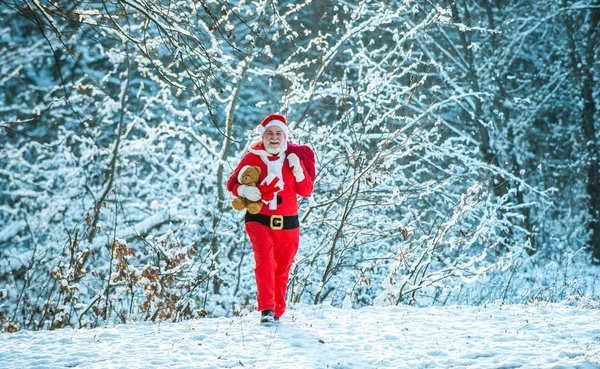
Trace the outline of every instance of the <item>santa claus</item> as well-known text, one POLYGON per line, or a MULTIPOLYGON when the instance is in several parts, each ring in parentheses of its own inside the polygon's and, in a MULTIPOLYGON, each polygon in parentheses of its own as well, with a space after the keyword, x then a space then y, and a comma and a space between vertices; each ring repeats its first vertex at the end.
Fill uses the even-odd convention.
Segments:
POLYGON ((229 179, 226 188, 235 196, 243 197, 253 201, 263 200, 265 204, 258 214, 245 213, 245 228, 251 242, 255 260, 255 275, 258 292, 257 296, 258 308, 261 312, 261 323, 274 323, 284 314, 286 307, 285 299, 290 268, 298 249, 300 232, 298 214, 298 195, 307 197, 312 193, 315 174, 314 167, 315 163, 313 151, 306 145, 295 145, 289 142, 289 133, 285 117, 278 114, 273 114, 266 117, 257 128, 261 141, 253 145, 244 156, 229 179), (261 170, 260 182, 261 186, 254 187, 240 184, 237 176, 248 166, 259 166, 261 170), (265 187, 270 189, 268 194, 260 193, 265 187))

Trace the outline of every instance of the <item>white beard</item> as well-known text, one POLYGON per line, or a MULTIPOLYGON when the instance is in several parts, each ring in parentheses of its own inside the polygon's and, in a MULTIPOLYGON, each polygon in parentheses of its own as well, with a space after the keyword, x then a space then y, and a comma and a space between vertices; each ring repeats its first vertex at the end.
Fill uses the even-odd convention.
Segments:
POLYGON ((287 150, 287 141, 284 140, 277 148, 266 147, 266 144, 265 147, 266 150, 269 154, 276 155, 287 150))

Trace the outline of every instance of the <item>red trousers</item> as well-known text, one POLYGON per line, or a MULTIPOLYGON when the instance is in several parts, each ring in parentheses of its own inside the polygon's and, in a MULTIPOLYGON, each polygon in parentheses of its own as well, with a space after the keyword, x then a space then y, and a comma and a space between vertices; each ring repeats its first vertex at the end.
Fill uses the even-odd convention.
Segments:
POLYGON ((288 230, 272 230, 269 227, 257 222, 245 222, 245 228, 251 242, 255 260, 255 275, 258 293, 257 298, 259 311, 266 310, 273 310, 275 316, 280 317, 284 314, 286 307, 285 299, 290 268, 298 249, 300 232, 299 228, 288 230))

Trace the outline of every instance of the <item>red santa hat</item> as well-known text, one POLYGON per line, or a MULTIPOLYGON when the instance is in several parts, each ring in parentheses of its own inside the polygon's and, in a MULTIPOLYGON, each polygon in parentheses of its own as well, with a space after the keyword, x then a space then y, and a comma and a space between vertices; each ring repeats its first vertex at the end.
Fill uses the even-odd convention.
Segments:
POLYGON ((264 133, 269 127, 274 126, 281 128, 286 138, 290 137, 289 136, 289 131, 286 124, 286 119, 283 115, 275 114, 268 115, 256 129, 262 138, 264 133))
POLYGON ((246 165, 242 167, 238 173, 237 179, 240 184, 242 183, 242 180, 243 174, 247 169, 251 167, 250 165, 246 165))

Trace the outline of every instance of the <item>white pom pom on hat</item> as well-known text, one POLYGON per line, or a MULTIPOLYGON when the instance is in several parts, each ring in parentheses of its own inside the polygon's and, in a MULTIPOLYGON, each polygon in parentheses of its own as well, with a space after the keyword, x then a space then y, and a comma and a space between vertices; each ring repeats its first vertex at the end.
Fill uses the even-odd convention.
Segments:
POLYGON ((286 119, 283 115, 277 114, 269 114, 256 129, 262 138, 264 133, 269 127, 274 126, 281 128, 286 138, 289 138, 289 131, 286 124, 286 119))

